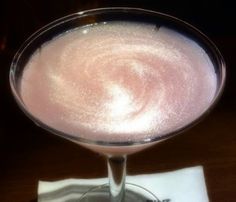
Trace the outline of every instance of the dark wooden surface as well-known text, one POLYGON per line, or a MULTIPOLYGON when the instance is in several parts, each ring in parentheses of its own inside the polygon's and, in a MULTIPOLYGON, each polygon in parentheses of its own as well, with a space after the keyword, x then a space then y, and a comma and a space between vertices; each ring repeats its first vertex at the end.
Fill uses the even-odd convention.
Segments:
POLYGON ((107 175, 105 159, 101 156, 67 141, 54 136, 37 127, 23 115, 16 105, 11 95, 8 82, 8 73, 11 59, 20 44, 34 31, 52 20, 70 13, 87 8, 106 6, 133 6, 153 9, 175 15, 193 24, 205 32, 218 46, 225 58, 228 69, 227 83, 224 95, 216 107, 206 119, 190 130, 176 137, 142 152, 133 155, 128 158, 128 174, 134 174, 153 173, 167 171, 195 165, 203 165, 209 197, 211 202, 236 202, 236 70, 236 36, 235 28, 230 27, 235 24, 235 7, 228 2, 212 4, 206 1, 197 1, 185 6, 169 1, 161 2, 157 5, 152 1, 135 1, 85 1, 32 1, 28 0, 21 1, 5 0, 0 3, 1 14, 0 41, 0 126, 0 202, 32 202, 37 200, 37 180, 55 180, 67 178, 84 178, 103 177, 107 175))

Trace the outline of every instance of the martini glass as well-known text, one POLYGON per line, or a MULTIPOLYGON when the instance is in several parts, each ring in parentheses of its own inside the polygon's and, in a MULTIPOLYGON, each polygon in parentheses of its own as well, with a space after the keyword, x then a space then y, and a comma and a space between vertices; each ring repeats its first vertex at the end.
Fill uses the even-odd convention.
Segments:
POLYGON ((171 16, 153 11, 136 8, 104 8, 89 10, 77 13, 64 17, 53 22, 44 27, 32 35, 21 47, 15 56, 12 63, 10 71, 10 83, 13 94, 19 106, 30 119, 38 125, 56 135, 60 136, 92 150, 96 152, 104 154, 107 158, 109 184, 94 188, 82 195, 79 201, 110 201, 114 202, 129 201, 158 201, 157 197, 141 186, 125 183, 126 173, 126 161, 127 155, 140 151, 176 135, 191 127, 204 117, 212 108, 221 95, 225 80, 225 66, 224 61, 219 51, 216 47, 205 35, 189 24, 183 21, 171 16), (35 115, 26 105, 22 97, 21 86, 22 78, 26 67, 33 54, 46 44, 55 38, 63 34, 80 27, 91 26, 95 26, 102 23, 107 24, 113 22, 128 22, 153 25, 158 29, 162 27, 166 27, 179 33, 199 45, 205 52, 213 66, 216 77, 216 89, 213 97, 207 107, 200 113, 192 119, 188 120, 183 124, 168 132, 152 136, 144 136, 138 139, 114 139, 109 139, 97 136, 96 139, 84 136, 81 134, 73 134, 64 131, 52 126, 48 123, 35 115))

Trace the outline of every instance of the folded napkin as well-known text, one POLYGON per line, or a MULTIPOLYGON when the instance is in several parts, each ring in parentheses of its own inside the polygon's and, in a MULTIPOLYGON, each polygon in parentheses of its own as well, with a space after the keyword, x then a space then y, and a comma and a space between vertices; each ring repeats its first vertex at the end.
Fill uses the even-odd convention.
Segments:
MULTIPOLYGON (((202 166, 198 166, 194 167, 191 167, 164 173, 141 175, 131 176, 127 176, 126 182, 130 183, 140 185, 156 195, 159 200, 156 202, 209 202, 206 187, 203 170, 202 166)), ((76 201, 83 193, 87 191, 93 187, 107 183, 107 178, 100 178, 98 179, 68 179, 52 182, 39 181, 38 188, 38 202, 57 202, 76 201)))

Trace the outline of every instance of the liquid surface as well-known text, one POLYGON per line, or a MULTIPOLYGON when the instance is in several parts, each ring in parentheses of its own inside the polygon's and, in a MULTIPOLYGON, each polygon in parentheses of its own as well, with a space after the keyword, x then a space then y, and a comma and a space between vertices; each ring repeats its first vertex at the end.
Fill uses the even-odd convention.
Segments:
POLYGON ((31 58, 24 71, 21 84, 21 96, 26 107, 31 114, 49 126, 74 136, 93 140, 114 141, 138 141, 164 135, 183 127, 197 118, 209 107, 215 94, 217 81, 213 65, 204 50, 197 44, 186 37, 172 30, 163 27, 157 28, 152 25, 127 23, 106 23, 79 28, 63 34, 42 46, 31 58))

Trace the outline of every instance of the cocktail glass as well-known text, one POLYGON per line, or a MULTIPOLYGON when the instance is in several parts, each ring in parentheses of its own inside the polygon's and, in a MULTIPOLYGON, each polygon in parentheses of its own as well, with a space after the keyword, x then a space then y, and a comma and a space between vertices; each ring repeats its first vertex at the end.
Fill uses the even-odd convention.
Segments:
POLYGON ((157 197, 147 190, 137 185, 129 184, 125 184, 126 170, 126 159, 128 155, 142 150, 176 135, 182 132, 186 129, 192 126, 204 117, 213 107, 221 95, 225 80, 225 66, 224 61, 219 51, 216 47, 205 35, 189 24, 172 16, 138 8, 120 8, 103 8, 84 11, 67 16, 53 22, 44 27, 32 35, 21 47, 15 56, 12 63, 10 71, 10 83, 13 94, 19 106, 28 117, 39 126, 57 135, 67 139, 92 150, 104 154, 107 158, 109 184, 97 187, 89 191, 82 196, 78 201, 110 201, 114 202, 129 201, 158 201, 157 197), (27 108, 21 96, 20 85, 25 66, 34 52, 45 43, 65 32, 72 30, 78 27, 90 25, 96 25, 96 23, 105 23, 113 21, 126 22, 126 21, 138 23, 148 23, 159 27, 164 26, 177 31, 195 42, 204 49, 213 64, 217 78, 217 89, 213 99, 206 110, 202 112, 199 116, 173 131, 166 134, 159 135, 152 138, 145 137, 141 140, 137 141, 132 140, 128 141, 109 141, 101 139, 93 140, 80 137, 80 134, 74 135, 68 134, 51 127, 34 116, 27 108))

